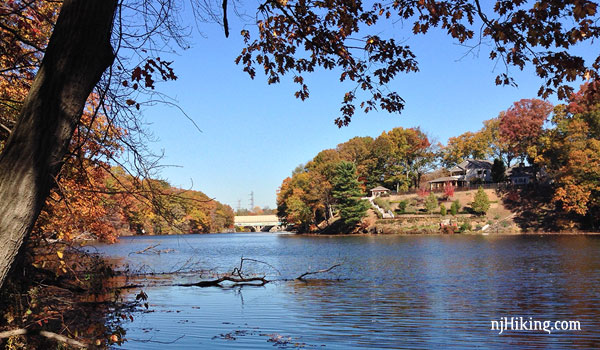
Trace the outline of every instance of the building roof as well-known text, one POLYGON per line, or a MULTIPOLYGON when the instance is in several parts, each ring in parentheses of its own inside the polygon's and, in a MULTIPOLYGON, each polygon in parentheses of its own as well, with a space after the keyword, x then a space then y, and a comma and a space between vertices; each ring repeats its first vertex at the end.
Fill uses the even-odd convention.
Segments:
POLYGON ((524 166, 520 164, 518 164, 511 167, 506 170, 506 176, 511 177, 532 177, 534 173, 533 168, 534 167, 528 166, 524 166))
POLYGON ((467 159, 460 163, 450 169, 448 169, 452 172, 461 171, 465 170, 470 167, 472 168, 487 169, 491 169, 491 168, 493 164, 494 163, 488 160, 472 159, 467 159))
POLYGON ((430 183, 442 183, 454 181, 460 181, 460 177, 456 176, 450 176, 446 177, 441 177, 427 182, 430 183))
POLYGON ((378 186, 374 188, 369 191, 390 191, 390 189, 388 189, 382 186, 378 186))

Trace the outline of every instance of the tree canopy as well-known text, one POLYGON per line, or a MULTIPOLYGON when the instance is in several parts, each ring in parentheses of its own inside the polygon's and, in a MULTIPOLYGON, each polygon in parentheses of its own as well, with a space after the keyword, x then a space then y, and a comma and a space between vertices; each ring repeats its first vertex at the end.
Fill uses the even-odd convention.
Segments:
POLYGON ((574 89, 568 84, 578 78, 598 78, 600 55, 587 61, 569 49, 583 42, 591 43, 600 36, 600 29, 597 25, 598 15, 598 3, 587 0, 542 0, 531 2, 521 0, 503 1, 482 4, 479 0, 429 0, 425 1, 401 0, 388 3, 376 2, 371 5, 358 1, 337 0, 329 1, 309 0, 264 2, 258 9, 257 31, 246 29, 240 31, 247 45, 236 60, 252 78, 258 69, 264 71, 269 84, 277 83, 287 74, 300 86, 295 96, 303 100, 309 97, 309 89, 303 75, 320 67, 329 70, 338 69, 340 81, 351 81, 352 87, 342 98, 341 115, 334 122, 339 126, 348 125, 358 107, 365 112, 378 109, 398 113, 404 108, 405 101, 394 91, 385 90, 385 85, 401 73, 417 72, 419 68, 417 58, 410 47, 397 40, 395 30, 385 30, 386 23, 403 22, 416 35, 425 34, 434 28, 439 28, 447 33, 449 37, 461 44, 479 48, 489 43, 489 58, 505 66, 507 71, 498 75, 495 82, 499 85, 517 85, 510 72, 511 66, 521 70, 530 65, 544 82, 538 93, 543 99, 556 92, 561 99, 567 98, 574 89))

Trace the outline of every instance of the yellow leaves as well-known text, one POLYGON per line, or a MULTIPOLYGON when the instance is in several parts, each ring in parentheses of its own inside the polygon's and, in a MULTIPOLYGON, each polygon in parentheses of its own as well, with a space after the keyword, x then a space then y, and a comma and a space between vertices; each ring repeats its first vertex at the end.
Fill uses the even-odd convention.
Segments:
POLYGON ((59 258, 59 259, 63 259, 64 255, 65 254, 61 251, 57 251, 56 253, 59 258))
POLYGON ((562 187, 557 188, 553 200, 561 203, 564 211, 576 213, 580 215, 585 215, 588 210, 587 202, 588 203, 590 199, 591 191, 587 190, 583 186, 579 186, 575 184, 570 183, 562 187))

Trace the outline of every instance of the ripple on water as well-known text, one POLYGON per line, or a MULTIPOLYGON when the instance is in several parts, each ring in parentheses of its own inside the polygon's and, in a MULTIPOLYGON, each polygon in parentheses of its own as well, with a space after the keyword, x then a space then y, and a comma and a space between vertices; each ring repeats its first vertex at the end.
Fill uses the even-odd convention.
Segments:
MULTIPOLYGON (((245 267, 248 271, 263 272, 275 278, 293 278, 306 271, 327 267, 341 261, 343 265, 329 273, 317 276, 308 282, 289 281, 272 283, 262 287, 224 288, 169 287, 159 286, 146 288, 152 312, 137 314, 134 322, 126 324, 128 341, 121 347, 128 349, 265 349, 280 348, 349 349, 425 349, 441 347, 448 349, 480 348, 503 349, 511 348, 530 349, 600 348, 600 254, 600 239, 596 237, 569 236, 537 237, 416 236, 348 237, 311 237, 265 234, 231 234, 126 238, 116 245, 97 247, 104 253, 156 272, 170 271, 184 266, 224 272, 238 265, 241 256, 262 260, 273 266, 248 263, 245 267), (532 317, 537 320, 577 320, 581 322, 581 332, 508 332, 502 335, 490 330, 491 321, 506 317, 532 317), (173 249, 172 254, 129 254, 159 243, 161 249, 173 249)), ((177 278, 189 281, 197 280, 197 275, 177 278)), ((168 283, 169 279, 159 278, 157 284, 168 283)))

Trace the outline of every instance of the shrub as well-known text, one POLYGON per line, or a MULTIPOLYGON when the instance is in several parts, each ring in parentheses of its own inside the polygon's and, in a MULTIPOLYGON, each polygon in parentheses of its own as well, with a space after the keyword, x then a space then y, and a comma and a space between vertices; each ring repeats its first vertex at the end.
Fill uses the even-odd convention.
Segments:
POLYGON ((433 192, 430 192, 425 202, 425 207, 426 211, 430 214, 432 214, 434 210, 438 207, 438 202, 437 198, 433 192))
POLYGON ((442 234, 454 234, 455 230, 454 229, 451 225, 444 225, 446 226, 442 226, 440 230, 442 234))
POLYGON ((446 216, 447 212, 445 205, 442 203, 440 206, 440 213, 442 216, 446 216))
POLYGON ((471 204, 471 207, 475 213, 480 215, 484 215, 486 214, 490 207, 490 202, 488 197, 482 187, 479 187, 479 188, 474 198, 474 200, 471 204))
POLYGON ((455 188, 452 184, 448 182, 445 186, 444 189, 444 194, 446 198, 450 198, 454 196, 455 188))
POLYGON ((413 200, 408 200, 406 208, 405 207, 405 212, 408 213, 416 213, 417 210, 416 209, 417 201, 413 200))
POLYGON ((451 205, 450 211, 453 216, 456 216, 458 213, 460 209, 460 203, 458 199, 454 201, 453 201, 451 205))
POLYGON ((400 213, 405 213, 408 205, 409 204, 408 200, 400 200, 402 201, 398 202, 398 207, 397 212, 400 213))
POLYGON ((470 231, 472 230, 472 226, 470 222, 468 221, 464 221, 459 227, 459 232, 463 232, 470 231))

